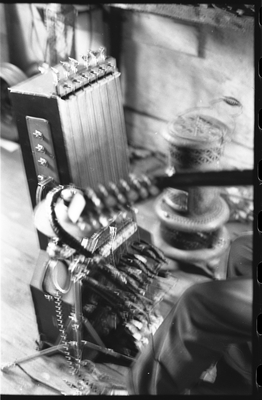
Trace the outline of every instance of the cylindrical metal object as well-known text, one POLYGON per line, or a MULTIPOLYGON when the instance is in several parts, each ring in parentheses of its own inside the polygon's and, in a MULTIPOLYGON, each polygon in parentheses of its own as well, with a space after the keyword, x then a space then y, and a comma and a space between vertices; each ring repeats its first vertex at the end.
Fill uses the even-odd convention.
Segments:
MULTIPOLYGON (((161 247, 167 256, 185 262, 192 262, 197 265, 210 263, 214 265, 227 248, 229 244, 229 236, 224 225, 229 217, 229 208, 226 202, 220 197, 218 187, 212 186, 185 186, 182 190, 171 188, 164 190, 155 202, 155 209, 160 221, 160 226, 156 235, 155 244, 161 247)), ((232 132, 232 124, 227 123, 224 117, 220 118, 218 112, 211 107, 203 107, 190 110, 179 116, 168 124, 163 134, 168 143, 169 149, 169 169, 178 173, 199 173, 220 170, 220 159, 223 154, 225 141, 229 139, 232 132)), ((213 103, 223 102, 231 106, 241 106, 237 100, 232 98, 222 98, 213 103)))
MULTIPOLYGON (((227 126, 218 120, 204 114, 190 115, 185 114, 168 124, 165 136, 169 144, 170 162, 176 172, 201 172, 214 170, 218 170, 221 156, 223 152, 224 138, 228 131, 227 126)), ((199 187, 190 187, 185 189, 188 193, 188 213, 192 215, 200 215, 211 210, 213 203, 217 197, 217 189, 213 187, 199 187)))

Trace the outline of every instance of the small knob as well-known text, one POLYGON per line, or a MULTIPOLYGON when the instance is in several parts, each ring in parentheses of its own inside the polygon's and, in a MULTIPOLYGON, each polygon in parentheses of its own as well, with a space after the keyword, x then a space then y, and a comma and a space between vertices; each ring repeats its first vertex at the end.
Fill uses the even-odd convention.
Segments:
POLYGON ((70 57, 69 58, 69 62, 71 69, 71 70, 73 73, 77 73, 77 65, 79 64, 78 61, 70 57))
POLYGON ((100 62, 104 62, 106 58, 105 52, 105 48, 101 47, 99 47, 97 57, 100 62))
POLYGON ((41 158, 37 160, 38 163, 43 166, 47 166, 47 164, 48 164, 46 159, 42 158, 41 158))
POLYGON ((44 153, 45 151, 45 150, 44 146, 43 146, 39 144, 36 146, 35 145, 35 149, 39 152, 40 152, 44 153))
POLYGON ((37 178, 38 178, 38 182, 41 182, 46 178, 42 175, 38 175, 37 178))
POLYGON ((33 136, 36 138, 42 139, 43 137, 43 136, 42 132, 41 132, 37 130, 36 129, 33 133, 33 136))
POLYGON ((98 61, 96 55, 90 50, 88 51, 89 61, 90 59, 89 65, 92 67, 96 66, 98 61))

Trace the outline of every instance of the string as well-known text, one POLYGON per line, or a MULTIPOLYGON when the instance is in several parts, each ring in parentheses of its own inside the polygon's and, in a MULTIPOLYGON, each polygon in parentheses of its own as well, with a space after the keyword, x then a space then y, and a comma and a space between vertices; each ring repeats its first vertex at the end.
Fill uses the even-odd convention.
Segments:
POLYGON ((90 136, 88 126, 88 118, 86 118, 86 110, 87 106, 85 101, 86 101, 85 91, 81 90, 76 96, 76 111, 78 123, 80 134, 78 139, 81 139, 81 145, 80 152, 79 156, 81 156, 81 160, 80 164, 81 170, 81 186, 84 187, 89 180, 89 174, 88 157, 85 156, 90 152, 89 145, 88 141, 84 139, 90 136))
POLYGON ((93 144, 94 150, 93 158, 94 162, 93 171, 93 178, 97 186, 97 182, 105 183, 104 182, 106 178, 107 174, 104 175, 105 171, 104 170, 101 148, 102 144, 100 138, 101 132, 99 132, 99 120, 97 116, 98 109, 97 106, 97 83, 92 85, 92 90, 90 98, 90 113, 92 118, 91 121, 90 142, 94 143, 93 144))
POLYGON ((116 176, 115 172, 114 163, 113 161, 116 159, 116 155, 114 151, 114 134, 111 124, 110 115, 110 111, 109 111, 111 104, 109 101, 107 94, 107 89, 110 84, 110 80, 108 80, 112 78, 104 78, 100 83, 99 87, 99 91, 101 102, 103 118, 105 122, 105 130, 106 142, 108 147, 108 151, 107 154, 108 158, 107 163, 110 169, 110 173, 111 179, 113 182, 117 182, 116 180, 116 176))
POLYGON ((111 156, 111 144, 113 140, 112 136, 108 141, 107 129, 104 100, 101 91, 103 91, 104 83, 104 79, 96 84, 96 89, 94 98, 96 107, 95 111, 96 113, 96 117, 99 131, 98 138, 99 143, 99 147, 101 154, 102 162, 103 178, 106 183, 109 183, 113 176, 111 156))
MULTIPOLYGON (((150 312, 147 312, 143 313, 145 320, 146 320, 147 328, 150 334, 152 350, 155 362, 161 362, 157 359, 156 355, 156 351, 155 347, 154 336, 152 320, 150 313, 155 309, 157 305, 160 301, 160 298, 157 303, 156 301, 150 311, 150 312)), ((106 293, 103 294, 99 292, 101 291, 96 291, 95 288, 90 289, 93 290, 98 296, 102 296, 102 298, 105 298, 108 302, 109 298, 106 295, 106 293)), ((143 298, 140 297, 140 301, 142 306, 143 306, 144 310, 147 310, 147 305, 143 298)), ((60 191, 59 190, 53 198, 54 203, 60 195, 60 191)), ((119 316, 120 316, 117 311, 118 310, 114 306, 110 301, 111 304, 119 316)), ((163 300, 163 298, 168 292, 168 290, 166 290, 162 297, 163 300)), ((133 214, 134 218, 135 220, 135 214, 133 214)), ((139 235, 139 230, 138 233, 139 235)), ((138 310, 139 312, 139 307, 138 310)))
MULTIPOLYGON (((81 104, 82 91, 72 94, 68 100, 70 102, 68 109, 70 113, 70 117, 72 124, 71 123, 72 129, 72 138, 75 162, 77 175, 77 180, 75 177, 74 182, 78 182, 83 188, 85 182, 87 181, 86 173, 87 171, 86 162, 85 160, 87 159, 86 155, 88 152, 86 154, 86 148, 85 139, 83 131, 83 125, 81 116, 82 112, 80 112, 79 108, 79 104, 81 104)), ((85 111, 83 110, 85 116, 85 111)))
MULTIPOLYGON (((83 118, 84 122, 83 124, 85 132, 85 142, 87 142, 87 138, 89 138, 88 143, 88 157, 86 157, 86 161, 88 165, 87 167, 88 173, 89 186, 95 188, 99 180, 97 180, 96 171, 93 170, 96 165, 97 161, 97 152, 95 138, 96 132, 96 128, 95 124, 93 106, 92 98, 93 88, 93 84, 84 89, 85 96, 84 101, 85 108, 86 110, 83 118)), ((86 183, 83 185, 86 186, 86 183)))

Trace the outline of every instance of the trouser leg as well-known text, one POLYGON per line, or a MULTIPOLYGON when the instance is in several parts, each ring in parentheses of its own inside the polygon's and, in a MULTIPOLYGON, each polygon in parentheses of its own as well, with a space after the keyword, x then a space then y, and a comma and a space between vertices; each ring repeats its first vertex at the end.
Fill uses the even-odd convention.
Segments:
POLYGON ((197 382, 201 374, 213 363, 219 360, 231 343, 242 343, 251 340, 252 314, 252 279, 237 278, 224 281, 207 282, 194 285, 185 291, 176 305, 170 312, 148 345, 138 357, 131 368, 128 379, 129 390, 130 394, 178 394, 189 388, 197 382))

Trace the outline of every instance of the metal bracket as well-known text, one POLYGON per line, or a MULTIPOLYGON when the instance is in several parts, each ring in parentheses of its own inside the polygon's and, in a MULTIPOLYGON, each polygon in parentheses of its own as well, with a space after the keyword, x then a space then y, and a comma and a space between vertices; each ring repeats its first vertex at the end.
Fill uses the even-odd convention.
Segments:
POLYGON ((26 116, 26 120, 29 136, 36 172, 38 176, 39 181, 49 177, 53 178, 59 184, 59 177, 58 170, 56 162, 54 149, 51 131, 50 126, 48 120, 41 118, 26 116))

